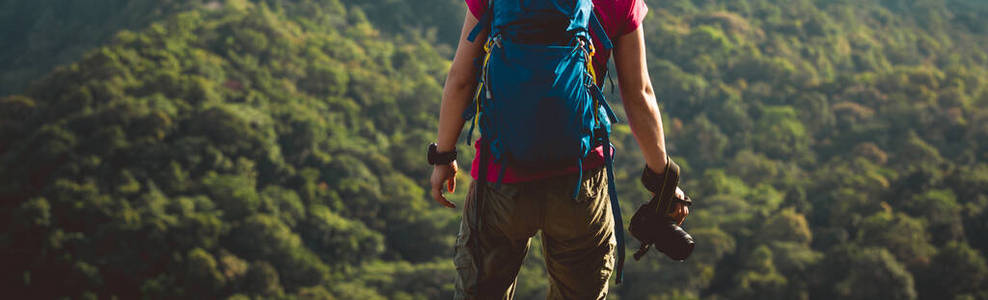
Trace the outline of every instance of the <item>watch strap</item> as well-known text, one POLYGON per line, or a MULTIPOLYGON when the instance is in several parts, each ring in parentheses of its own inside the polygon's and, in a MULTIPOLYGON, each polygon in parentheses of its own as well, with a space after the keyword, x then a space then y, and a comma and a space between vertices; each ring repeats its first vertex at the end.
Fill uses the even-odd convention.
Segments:
POLYGON ((444 165, 449 164, 456 160, 457 156, 457 153, 455 149, 451 151, 445 152, 438 152, 438 146, 435 142, 429 145, 428 154, 428 161, 430 165, 444 165))

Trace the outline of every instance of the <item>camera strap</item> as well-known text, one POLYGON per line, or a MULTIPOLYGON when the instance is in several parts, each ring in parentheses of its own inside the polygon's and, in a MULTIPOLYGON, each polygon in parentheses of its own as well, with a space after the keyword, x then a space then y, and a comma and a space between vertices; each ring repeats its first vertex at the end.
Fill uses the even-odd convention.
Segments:
MULTIPOLYGON (((647 189, 655 195, 648 205, 655 207, 657 213, 664 214, 669 212, 674 201, 674 199, 679 200, 675 197, 675 193, 680 181, 680 167, 671 158, 667 156, 667 162, 664 172, 660 175, 653 172, 646 166, 644 169, 641 180, 646 189, 647 189)), ((690 205, 692 201, 684 201, 686 205, 690 205)))

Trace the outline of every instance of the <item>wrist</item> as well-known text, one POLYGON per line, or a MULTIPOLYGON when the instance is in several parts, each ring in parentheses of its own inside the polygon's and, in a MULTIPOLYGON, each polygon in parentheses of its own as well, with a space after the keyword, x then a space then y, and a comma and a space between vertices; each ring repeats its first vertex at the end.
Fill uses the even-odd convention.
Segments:
POLYGON ((436 166, 441 165, 449 165, 455 162, 457 155, 455 148, 451 150, 447 151, 441 151, 436 143, 429 144, 428 153, 428 160, 429 164, 436 166))
POLYGON ((450 152, 455 152, 456 150, 455 144, 451 144, 447 145, 444 143, 436 143, 437 145, 437 152, 443 153, 450 152))
POLYGON ((650 171, 656 175, 662 175, 666 172, 666 168, 669 163, 668 157, 664 154, 657 158, 649 160, 646 160, 646 166, 650 171))
POLYGON ((670 159, 666 158, 666 164, 660 168, 656 168, 661 171, 655 171, 655 168, 646 164, 642 174, 641 181, 645 188, 651 192, 656 194, 661 197, 665 197, 667 195, 658 195, 659 194, 667 193, 669 188, 675 188, 678 186, 680 169, 678 165, 670 159))
POLYGON ((447 164, 436 164, 431 166, 435 169, 447 170, 450 169, 457 169, 458 167, 456 166, 457 164, 455 160, 447 164))
POLYGON ((665 174, 665 164, 663 164, 659 166, 655 166, 646 162, 646 169, 655 175, 656 175, 660 176, 665 174))

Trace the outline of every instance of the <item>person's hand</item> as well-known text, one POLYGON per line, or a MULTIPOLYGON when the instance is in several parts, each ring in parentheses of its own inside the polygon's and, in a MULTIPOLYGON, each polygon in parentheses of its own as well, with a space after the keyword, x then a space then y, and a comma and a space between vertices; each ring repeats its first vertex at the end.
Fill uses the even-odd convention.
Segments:
POLYGON ((455 178, 458 168, 455 160, 447 165, 435 165, 431 177, 431 195, 435 201, 446 207, 452 208, 456 208, 456 205, 448 200, 443 194, 443 185, 446 184, 446 190, 451 193, 455 191, 455 178))
MULTIPOLYGON (((673 211, 669 215, 672 219, 676 221, 678 226, 682 225, 689 214, 689 207, 682 202, 677 201, 673 205, 673 211)), ((674 196, 685 201, 686 197, 684 191, 678 187, 677 188, 674 196)))

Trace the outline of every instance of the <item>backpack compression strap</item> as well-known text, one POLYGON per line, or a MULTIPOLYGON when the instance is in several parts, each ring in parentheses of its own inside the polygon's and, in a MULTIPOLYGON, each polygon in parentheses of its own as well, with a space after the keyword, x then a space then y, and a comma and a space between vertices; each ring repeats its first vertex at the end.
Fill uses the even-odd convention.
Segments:
POLYGON ((623 225, 623 220, 620 206, 617 194, 614 174, 613 169, 613 162, 612 147, 609 140, 609 137, 606 133, 603 138, 605 148, 604 151, 604 157, 606 164, 606 168, 608 179, 608 192, 611 204, 611 208, 614 220, 613 221, 617 245, 615 251, 617 254, 617 259, 615 267, 615 284, 620 284, 623 280, 623 267, 625 259, 625 237, 623 225))
MULTIPOLYGON (((620 284, 623 280, 623 267, 625 259, 625 237, 623 225, 623 219, 616 188, 615 178, 613 170, 613 160, 612 147, 607 130, 602 127, 598 127, 595 131, 594 135, 600 145, 604 145, 604 157, 608 180, 608 194, 610 201, 613 218, 614 233, 616 238, 617 245, 615 251, 617 254, 617 259, 615 267, 615 283, 620 284)), ((590 86, 590 92, 595 101, 604 107, 608 118, 612 124, 619 122, 616 116, 604 98, 601 89, 595 85, 590 86)))

